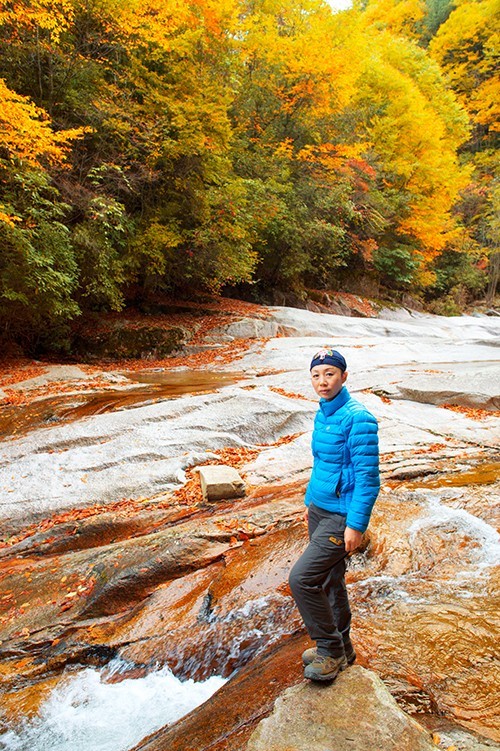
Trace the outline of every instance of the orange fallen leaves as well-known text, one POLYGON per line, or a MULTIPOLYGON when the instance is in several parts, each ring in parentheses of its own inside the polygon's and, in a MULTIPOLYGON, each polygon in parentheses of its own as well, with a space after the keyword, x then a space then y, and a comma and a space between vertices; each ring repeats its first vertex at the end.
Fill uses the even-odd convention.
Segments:
POLYGON ((92 576, 87 579, 82 579, 78 585, 72 590, 68 590, 59 606, 61 611, 66 611, 73 607, 77 602, 79 598, 88 596, 94 587, 96 582, 96 581, 92 576))
POLYGON ((440 405, 441 407, 464 415, 474 420, 483 420, 489 417, 500 417, 500 410, 488 410, 477 408, 473 408, 445 403, 445 404, 440 405))
POLYGON ((433 452, 442 450, 446 449, 446 444, 442 443, 435 443, 427 447, 427 451, 429 452, 433 452))
POLYGON ((16 406, 27 403, 28 399, 25 393, 12 389, 6 388, 4 390, 6 397, 0 401, 0 405, 16 405, 16 406))
MULTIPOLYGON (((35 534, 47 531, 61 524, 80 521, 102 513, 111 512, 115 512, 134 513, 140 510, 144 510, 144 501, 129 499, 122 499, 114 503, 104 504, 97 504, 85 508, 73 509, 61 512, 28 527, 17 535, 11 537, 5 541, 0 541, 0 549, 12 546, 35 534)), ((55 539, 55 537, 44 539, 44 543, 49 543, 55 539)), ((77 531, 73 529, 67 534, 73 534, 77 531)))
MULTIPOLYGON (((206 466, 216 464, 223 464, 231 466, 238 469, 243 465, 252 460, 259 454, 259 450, 245 447, 227 447, 213 452, 219 456, 218 460, 208 460, 199 464, 194 468, 186 470, 187 481, 183 486, 174 491, 173 498, 176 503, 194 505, 203 503, 203 497, 197 469, 201 466, 206 466)), ((171 500, 157 504, 159 508, 171 505, 171 500)))
MULTIPOLYGON (((171 300, 163 298, 159 301, 163 306, 172 306, 173 312, 147 315, 128 308, 126 316, 128 328, 139 328, 145 325, 168 329, 175 327, 185 328, 193 334, 189 342, 190 346, 202 344, 205 336, 213 329, 226 325, 247 316, 266 318, 269 310, 264 306, 219 296, 207 296, 200 302, 171 300), (177 307, 183 312, 174 312, 177 307)), ((160 359, 144 358, 127 361, 127 370, 138 370, 156 368, 168 369, 183 366, 202 368, 213 364, 218 365, 230 363, 242 355, 257 339, 241 339, 222 346, 183 355, 175 355, 160 359)), ((5 390, 6 386, 33 378, 46 372, 49 364, 58 364, 50 362, 41 363, 25 358, 0 359, 0 386, 5 390)), ((113 388, 106 380, 97 376, 95 380, 85 383, 52 382, 28 391, 27 400, 54 392, 58 394, 62 392, 92 388, 113 388)), ((99 330, 103 332, 110 331, 119 323, 123 322, 124 314, 116 313, 102 314, 99 320, 99 330)), ((78 364, 83 371, 91 374, 100 371, 116 370, 116 362, 108 359, 87 364, 78 364)), ((25 403, 22 394, 10 391, 3 401, 3 405, 25 403)), ((95 328, 95 321, 87 325, 95 328)))
POLYGON ((352 310, 361 312, 367 317, 374 317, 377 315, 377 311, 367 299, 349 293, 339 292, 330 293, 334 300, 339 300, 352 310))
POLYGON ((268 389, 272 391, 288 398, 310 401, 312 400, 305 396, 304 395, 286 391, 278 387, 270 386, 268 389))
MULTIPOLYGON (((197 505, 203 503, 203 497, 201 487, 198 476, 194 474, 194 470, 187 470, 186 475, 188 478, 185 484, 181 487, 174 491, 173 495, 175 502, 184 505, 188 504, 197 505)), ((160 502, 159 506, 166 505, 161 503, 160 502)))
MULTIPOLYGON (((74 535, 78 530, 78 522, 103 513, 119 513, 128 517, 143 511, 147 508, 168 509, 176 505, 200 505, 203 501, 201 487, 197 471, 197 467, 213 464, 225 464, 238 469, 256 458, 264 447, 271 446, 277 446, 291 442, 298 437, 300 433, 284 435, 273 444, 263 444, 260 448, 238 447, 226 447, 213 452, 218 456, 218 460, 211 459, 201 463, 194 468, 186 470, 187 481, 164 500, 160 501, 149 499, 136 500, 132 499, 122 499, 114 503, 102 504, 95 504, 88 507, 65 510, 28 527, 18 534, 0 542, 0 549, 11 547, 34 535, 46 532, 58 526, 74 522, 75 526, 71 529, 65 530, 65 534, 74 535)), ((57 540, 55 536, 44 538, 43 544, 49 544, 57 540)))
POLYGON ((285 372, 287 371, 277 369, 275 368, 269 368, 258 372, 255 377, 260 378, 260 377, 264 377, 270 375, 275 375, 280 374, 285 372))
POLYGON ((288 444, 292 442, 303 434, 299 432, 297 433, 284 435, 276 441, 272 443, 268 444, 261 444, 262 447, 277 447, 281 445, 288 444))
MULTIPOLYGON (((262 346, 268 339, 239 339, 226 345, 197 352, 183 355, 174 355, 161 359, 149 359, 127 360, 126 369, 131 371, 149 369, 170 369, 182 367, 188 367, 194 370, 205 368, 209 366, 218 366, 231 363, 240 358, 257 342, 262 346)), ((104 370, 117 367, 108 361, 100 363, 100 368, 104 370)))
POLYGON ((378 393, 374 392, 371 388, 362 389, 363 394, 364 393, 371 394, 375 394, 384 403, 391 404, 392 400, 388 397, 380 393, 378 393))
POLYGON ((26 358, 18 358, 14 359, 0 360, 0 387, 4 388, 11 384, 30 379, 42 374, 47 371, 47 364, 35 362, 26 358))
POLYGON ((256 458, 259 454, 259 450, 246 447, 226 447, 226 448, 218 450, 214 452, 220 457, 220 463, 227 464, 237 469, 256 458))
POLYGON ((431 445, 416 449, 412 449, 411 452, 412 456, 433 453, 437 452, 446 448, 446 444, 435 443, 437 444, 431 444, 431 445))

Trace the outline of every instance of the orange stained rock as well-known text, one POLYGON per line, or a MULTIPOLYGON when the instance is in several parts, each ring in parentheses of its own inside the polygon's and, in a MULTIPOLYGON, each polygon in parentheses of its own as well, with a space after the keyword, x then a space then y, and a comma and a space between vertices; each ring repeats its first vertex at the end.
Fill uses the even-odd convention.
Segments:
POLYGON ((7 691, 2 694, 2 707, 0 719, 9 722, 14 722, 21 717, 29 718, 38 713, 41 705, 46 699, 49 694, 58 684, 63 678, 62 674, 61 675, 51 676, 31 684, 23 688, 18 688, 13 691, 7 691))
POLYGON ((264 654, 252 660, 233 678, 200 707, 173 725, 162 729, 140 743, 132 751, 185 751, 189 748, 198 751, 244 751, 248 739, 257 723, 271 711, 275 700, 284 689, 303 680, 302 650, 312 645, 307 637, 300 634, 287 638, 264 654))
MULTIPOLYGON (((301 678, 300 658, 288 651, 288 663, 277 654, 266 663, 272 637, 285 647, 302 626, 286 586, 288 569, 306 543, 306 529, 301 523, 304 482, 282 486, 253 488, 247 498, 209 508, 167 506, 172 499, 162 499, 165 527, 151 534, 153 508, 147 503, 117 506, 115 523, 128 538, 112 544, 106 534, 100 547, 93 525, 113 529, 112 513, 106 522, 107 507, 94 508, 94 514, 77 521, 90 529, 81 531, 95 547, 54 556, 26 537, 26 558, 6 558, 0 563, 3 591, 0 605, 11 620, 4 627, 2 648, 14 656, 1 662, 0 682, 9 694, 9 706, 15 714, 14 689, 26 689, 26 707, 36 706, 37 682, 42 696, 49 669, 59 673, 69 659, 85 663, 94 652, 103 650, 104 659, 115 652, 132 661, 130 676, 144 673, 156 663, 170 665, 178 676, 204 678, 215 672, 227 675, 237 668, 243 680, 232 679, 219 699, 181 721, 149 749, 182 749, 182 737, 200 739, 195 751, 239 751, 255 719, 267 711, 270 690, 281 691, 283 681, 301 678), (85 604, 99 596, 97 611, 90 617, 85 604), (27 659, 26 651, 36 649, 27 659)), ((442 713, 493 738, 498 686, 493 657, 500 629, 497 623, 499 573, 488 569, 462 598, 460 572, 472 567, 483 546, 467 527, 453 530, 442 525, 416 526, 409 541, 409 527, 430 512, 427 503, 416 492, 381 493, 374 511, 365 553, 352 557, 348 573, 354 613, 353 639, 360 659, 385 677, 404 682, 431 699, 442 713)), ((485 486, 482 496, 477 489, 460 499, 460 508, 472 508, 477 517, 488 519, 495 486, 485 486)), ((41 532, 55 538, 49 545, 55 546, 72 522, 66 517, 41 532)))
POLYGON ((299 521, 297 524, 281 529, 277 529, 264 536, 249 541, 240 549, 231 552, 225 556, 226 564, 212 584, 210 591, 214 610, 220 614, 239 605, 243 606, 250 598, 262 597, 268 594, 279 591, 287 581, 289 570, 307 544, 305 528, 299 521))
POLYGON ((137 608, 118 622, 111 621, 93 628, 89 639, 94 643, 107 643, 111 645, 128 645, 121 651, 121 655, 139 664, 168 663, 169 649, 173 656, 191 631, 196 629, 205 596, 211 583, 223 567, 223 562, 217 562, 203 569, 189 573, 181 578, 161 585, 137 608))
POLYGON ((461 487, 469 485, 478 485, 491 484, 496 482, 500 476, 500 462, 484 462, 470 469, 459 472, 454 472, 440 476, 436 478, 432 476, 405 483, 408 488, 427 488, 461 487))
POLYGON ((301 524, 290 528, 277 530, 249 541, 237 549, 230 550, 224 557, 224 565, 213 564, 203 572, 198 572, 158 589, 140 611, 115 634, 113 639, 131 643, 119 652, 123 657, 136 663, 167 663, 176 673, 203 679, 214 673, 229 674, 242 658, 243 650, 252 645, 244 640, 250 617, 242 616, 246 609, 255 607, 258 612, 252 616, 253 629, 260 623, 267 633, 264 639, 279 632, 299 628, 301 624, 286 586, 289 569, 305 544, 304 530, 301 524), (239 643, 237 652, 231 657, 233 643, 239 643), (279 604, 285 613, 280 619, 279 604))
MULTIPOLYGON (((482 596, 467 598, 466 603, 456 595, 449 595, 447 604, 440 602, 424 605, 399 602, 392 607, 389 616, 381 600, 371 597, 370 612, 356 608, 354 618, 356 625, 356 645, 360 644, 367 657, 370 666, 384 677, 395 676, 396 665, 398 677, 421 689, 427 697, 431 697, 434 710, 495 741, 499 741, 498 712, 500 693, 500 677, 495 658, 498 643, 500 602, 498 595, 499 576, 495 573, 496 591, 486 603, 482 596)), ((428 592, 430 584, 423 582, 423 587, 410 588, 410 593, 416 599, 422 596, 424 587, 428 592)))
MULTIPOLYGON (((168 504, 152 500, 123 499, 114 503, 96 504, 87 507, 70 509, 54 514, 27 527, 20 532, 0 542, 0 549, 11 550, 13 554, 18 553, 17 545, 32 538, 25 548, 37 553, 70 550, 76 550, 98 544, 103 545, 112 540, 126 539, 140 532, 144 534, 155 529, 158 524, 178 522, 192 513, 189 509, 176 507, 172 501, 168 504), (50 532, 54 534, 49 538, 45 533, 50 532)), ((27 565, 19 561, 18 566, 27 565)), ((0 560, 0 570, 4 567, 0 560)))
POLYGON ((237 382, 240 377, 239 373, 196 371, 191 368, 188 372, 176 373, 151 373, 149 379, 143 371, 140 382, 146 384, 126 387, 122 385, 118 386, 100 377, 82 383, 50 381, 42 386, 24 391, 5 389, 6 397, 0 404, 0 438, 19 436, 37 427, 47 427, 47 420, 56 418, 56 423, 75 421, 85 417, 125 408, 148 401, 162 400, 186 394, 213 392, 222 386, 237 382))

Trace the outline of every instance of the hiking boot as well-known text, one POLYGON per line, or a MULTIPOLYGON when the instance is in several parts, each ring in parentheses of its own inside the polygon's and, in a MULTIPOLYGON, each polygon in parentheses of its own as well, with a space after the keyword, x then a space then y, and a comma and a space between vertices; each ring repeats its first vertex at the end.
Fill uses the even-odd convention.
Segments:
POLYGON ((345 654, 348 665, 352 665, 356 660, 356 653, 351 643, 348 647, 345 647, 345 654))
MULTIPOLYGON (((302 656, 302 660, 304 665, 308 665, 313 662, 318 654, 316 646, 315 648, 310 648, 303 652, 302 656)), ((345 651, 346 660, 348 665, 352 665, 356 659, 356 654, 354 649, 351 644, 345 651)))
POLYGON ((326 655, 326 656, 317 654, 313 661, 306 666, 304 672, 305 678, 317 681, 329 681, 334 679, 340 671, 344 670, 348 665, 344 654, 337 658, 326 655))

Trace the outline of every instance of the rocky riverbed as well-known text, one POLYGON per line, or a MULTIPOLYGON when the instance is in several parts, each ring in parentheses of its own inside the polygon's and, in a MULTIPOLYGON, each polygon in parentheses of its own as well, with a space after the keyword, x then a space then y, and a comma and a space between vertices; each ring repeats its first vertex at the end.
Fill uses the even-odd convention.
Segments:
POLYGON ((228 680, 208 702, 182 720, 161 713, 141 727, 141 735, 114 740, 102 749, 125 750, 154 730, 157 734, 144 749, 245 749, 253 729, 285 688, 301 682, 300 653, 306 641, 286 583, 288 569, 306 542, 300 517, 310 464, 309 441, 316 401, 308 380, 309 359, 317 348, 331 342, 345 354, 349 367, 348 389, 378 416, 384 483, 363 552, 352 556, 348 579, 354 607, 354 637, 361 664, 377 672, 400 704, 437 733, 441 748, 478 749, 498 747, 499 672, 495 657, 499 634, 498 446, 500 442, 498 369, 499 319, 482 317, 445 318, 406 314, 402 320, 348 318, 286 308, 268 308, 211 328, 202 347, 224 342, 224 356, 198 369, 193 355, 175 370, 142 370, 134 383, 122 368, 98 374, 106 393, 99 400, 85 370, 66 371, 69 386, 47 413, 46 394, 18 409, 15 425, 4 407, 0 451, 0 490, 2 522, 0 621, 3 742, 5 748, 84 749, 72 736, 63 743, 64 729, 47 731, 50 697, 67 695, 88 670, 100 686, 141 685, 166 669, 173 680, 194 680, 196 688, 215 676, 228 680), (202 501, 195 468, 203 463, 229 463, 239 468, 247 485, 246 498, 211 505, 202 501))

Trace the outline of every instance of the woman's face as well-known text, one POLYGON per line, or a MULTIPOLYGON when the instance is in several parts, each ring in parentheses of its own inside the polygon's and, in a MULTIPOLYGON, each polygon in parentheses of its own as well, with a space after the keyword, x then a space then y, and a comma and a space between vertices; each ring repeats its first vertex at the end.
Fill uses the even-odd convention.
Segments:
POLYGON ((318 365, 313 367, 310 372, 312 384, 315 391, 320 397, 329 400, 333 399, 340 391, 347 378, 347 371, 343 372, 340 368, 328 364, 324 365, 318 365))

